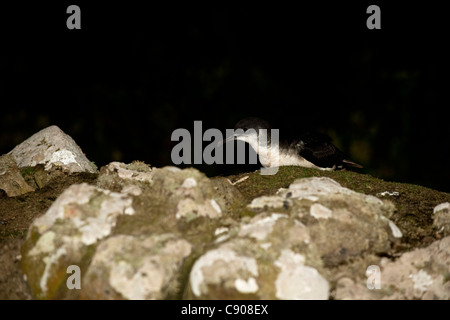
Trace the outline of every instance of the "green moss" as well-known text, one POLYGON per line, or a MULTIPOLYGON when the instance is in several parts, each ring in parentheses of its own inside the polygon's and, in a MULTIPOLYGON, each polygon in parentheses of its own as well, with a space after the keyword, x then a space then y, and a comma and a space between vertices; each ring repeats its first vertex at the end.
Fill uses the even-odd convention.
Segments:
POLYGON ((450 281, 450 271, 445 271, 443 274, 443 280, 442 284, 444 284, 449 281, 450 281))
POLYGON ((142 161, 136 161, 138 160, 131 162, 127 167, 127 169, 131 170, 135 170, 139 172, 150 172, 151 170, 151 166, 142 161))
POLYGON ((25 179, 31 176, 31 178, 34 174, 35 173, 36 167, 24 167, 23 169, 22 167, 20 171, 22 176, 25 179))
POLYGON ((89 160, 89 164, 95 173, 96 172, 98 171, 98 166, 94 163, 96 162, 90 161, 89 160))
POLYGON ((0 241, 3 240, 17 238, 22 238, 26 236, 27 232, 27 230, 0 230, 0 241))

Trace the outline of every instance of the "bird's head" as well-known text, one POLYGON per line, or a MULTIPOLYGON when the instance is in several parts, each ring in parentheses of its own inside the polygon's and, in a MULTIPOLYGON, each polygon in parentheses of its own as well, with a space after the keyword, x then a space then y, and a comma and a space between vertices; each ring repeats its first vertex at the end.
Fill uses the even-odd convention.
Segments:
POLYGON ((236 140, 240 140, 248 143, 252 145, 257 145, 258 139, 259 134, 264 133, 270 134, 270 130, 271 128, 270 124, 266 121, 262 119, 254 117, 249 117, 239 121, 235 126, 233 135, 224 140, 223 143, 226 143, 230 141, 236 140), (260 129, 265 129, 267 130, 260 131, 260 129))

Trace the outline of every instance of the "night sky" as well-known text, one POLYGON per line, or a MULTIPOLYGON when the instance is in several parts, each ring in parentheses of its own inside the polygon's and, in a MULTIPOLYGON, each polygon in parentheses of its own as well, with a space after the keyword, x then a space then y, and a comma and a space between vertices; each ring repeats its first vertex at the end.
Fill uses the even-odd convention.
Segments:
MULTIPOLYGON (((59 1, 52 4, 36 2, 0 6, 0 154, 6 153, 32 134, 50 125, 57 125, 78 143, 88 158, 100 167, 112 161, 130 162, 140 160, 155 166, 173 165, 169 154, 176 143, 171 141, 171 133, 178 128, 185 128, 192 132, 195 119, 203 121, 203 129, 216 128, 224 131, 245 116, 257 116, 268 120, 283 132, 311 130, 328 134, 339 148, 366 168, 361 171, 387 180, 415 183, 450 192, 450 145, 448 59, 449 26, 443 8, 430 2, 393 4, 388 2, 343 1, 288 4, 256 3, 252 5, 234 4, 212 7, 173 4, 166 6, 145 5, 141 2, 106 2, 94 5, 85 1, 71 2, 59 1), (81 30, 70 30, 66 28, 67 6, 77 4, 81 10, 81 30), (366 8, 372 4, 380 5, 381 13, 381 30, 368 30, 366 8)), ((229 174, 260 168, 246 165, 194 165, 211 176, 229 174)))

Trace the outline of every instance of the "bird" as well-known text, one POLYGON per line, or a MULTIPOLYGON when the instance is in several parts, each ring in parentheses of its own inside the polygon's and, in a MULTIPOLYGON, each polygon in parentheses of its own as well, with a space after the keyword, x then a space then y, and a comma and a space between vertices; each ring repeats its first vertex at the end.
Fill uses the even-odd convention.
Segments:
POLYGON ((363 166, 348 159, 346 155, 333 144, 331 138, 325 134, 314 132, 304 132, 299 134, 296 138, 289 140, 273 139, 271 135, 273 134, 271 125, 265 120, 255 117, 247 117, 236 123, 233 134, 222 142, 223 144, 231 141, 238 140, 248 143, 255 151, 258 155, 260 162, 265 168, 283 166, 298 166, 332 171, 333 170, 359 168, 363 168, 363 166))

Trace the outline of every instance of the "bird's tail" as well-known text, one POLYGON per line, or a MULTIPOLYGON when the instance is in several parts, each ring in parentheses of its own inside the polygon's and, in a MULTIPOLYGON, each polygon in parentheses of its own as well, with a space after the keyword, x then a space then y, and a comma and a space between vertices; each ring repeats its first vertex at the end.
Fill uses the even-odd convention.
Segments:
POLYGON ((363 168, 363 166, 359 164, 349 160, 348 160, 345 159, 341 161, 345 164, 344 165, 352 167, 361 168, 363 168))

